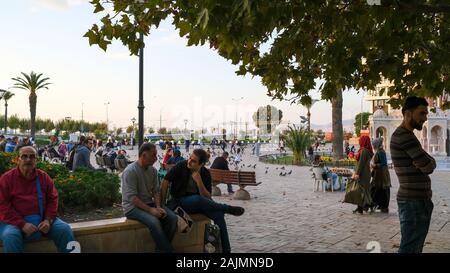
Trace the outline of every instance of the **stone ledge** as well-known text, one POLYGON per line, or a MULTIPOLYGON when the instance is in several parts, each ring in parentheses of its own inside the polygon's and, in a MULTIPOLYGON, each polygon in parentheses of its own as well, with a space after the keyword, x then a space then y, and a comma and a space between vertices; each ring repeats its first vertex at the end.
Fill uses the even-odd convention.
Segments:
MULTIPOLYGON (((127 252, 153 252, 155 246, 153 240, 150 235, 148 228, 138 221, 126 219, 126 217, 110 219, 75 223, 70 224, 73 230, 76 240, 80 243, 82 252, 96 253, 127 252)), ((203 215, 199 214, 192 214, 191 217, 194 223, 191 231, 188 234, 176 233, 172 243, 177 252, 203 252, 203 245, 205 224, 210 223, 210 219, 203 215)), ((56 249, 52 241, 44 238, 34 241, 26 242, 25 246, 26 252, 56 252, 56 249)), ((0 240, 0 252, 3 252, 3 245, 0 240)))

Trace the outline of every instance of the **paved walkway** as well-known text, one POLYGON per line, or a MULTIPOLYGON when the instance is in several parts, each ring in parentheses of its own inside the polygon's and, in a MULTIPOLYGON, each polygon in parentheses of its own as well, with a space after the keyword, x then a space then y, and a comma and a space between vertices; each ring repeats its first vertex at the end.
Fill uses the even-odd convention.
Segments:
MULTIPOLYGON (((227 223, 233 252, 250 253, 269 252, 368 252, 367 244, 372 241, 379 242, 381 252, 397 252, 400 240, 397 206, 395 197, 398 189, 398 180, 392 169, 391 176, 392 183, 390 209, 389 215, 378 212, 361 215, 353 214, 354 205, 340 203, 344 196, 344 192, 313 192, 311 175, 308 167, 286 166, 286 170, 292 170, 292 174, 283 177, 279 176, 280 170, 274 169, 281 166, 259 163, 257 157, 245 155, 242 162, 246 165, 257 164, 256 169, 257 182, 263 182, 259 186, 247 188, 251 195, 251 200, 246 201, 232 200, 231 196, 225 195, 214 197, 215 201, 242 206, 246 209, 245 215, 238 217, 226 215, 227 223), (269 167, 268 174, 265 174, 266 167, 269 167)), ((433 201, 435 206, 432 217, 432 222, 423 252, 450 252, 450 184, 450 172, 436 171, 432 176, 433 201)), ((135 150, 129 152, 133 159, 138 156, 135 150)), ((226 185, 220 185, 222 192, 226 194, 226 185)), ((246 167, 242 170, 254 170, 246 167)))
MULTIPOLYGON (((398 180, 392 169, 391 173, 392 186, 391 191, 390 214, 383 214, 379 212, 363 215, 353 214, 354 205, 340 203, 344 196, 344 192, 313 192, 311 175, 308 167, 287 166, 286 170, 292 170, 292 174, 284 177, 279 176, 280 171, 275 169, 277 165, 264 164, 257 161, 257 157, 245 156, 244 161, 246 165, 257 163, 256 170, 258 182, 263 182, 259 186, 247 188, 253 199, 246 201, 233 200, 227 195, 215 197, 216 201, 245 207, 246 212, 242 217, 226 216, 233 252, 370 252, 366 248, 369 241, 377 241, 380 245, 381 252, 397 252, 400 240, 400 231, 396 200, 396 195, 398 188, 398 180), (266 167, 270 167, 267 175, 265 173, 266 167)), ((450 172, 435 172, 432 176, 433 202, 435 206, 424 252, 450 252, 450 210, 448 206, 450 202, 450 172)), ((220 185, 222 192, 226 192, 226 185, 220 185)))

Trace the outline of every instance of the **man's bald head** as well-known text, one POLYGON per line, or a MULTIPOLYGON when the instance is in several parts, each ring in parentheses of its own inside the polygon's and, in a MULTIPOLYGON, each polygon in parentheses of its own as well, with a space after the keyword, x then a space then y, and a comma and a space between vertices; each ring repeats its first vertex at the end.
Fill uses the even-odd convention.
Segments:
POLYGON ((36 167, 37 156, 37 152, 35 148, 31 146, 25 146, 19 149, 18 162, 18 166, 22 174, 25 176, 29 175, 36 167))
POLYGON ((21 147, 19 150, 19 156, 23 153, 31 153, 33 152, 36 156, 37 152, 36 149, 34 147, 30 146, 23 146, 25 147, 21 147))

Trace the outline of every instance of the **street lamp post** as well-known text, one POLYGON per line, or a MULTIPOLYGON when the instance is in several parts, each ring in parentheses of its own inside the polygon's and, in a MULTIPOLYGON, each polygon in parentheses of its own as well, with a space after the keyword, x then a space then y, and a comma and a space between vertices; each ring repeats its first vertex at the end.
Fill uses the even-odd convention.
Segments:
MULTIPOLYGON (((143 92, 144 83, 143 79, 144 75, 143 76, 144 70, 144 45, 143 45, 142 45, 139 51, 139 92, 138 113, 138 135, 139 141, 138 143, 139 147, 143 144, 144 128, 144 111, 145 105, 144 107, 143 92)), ((144 36, 142 32, 140 34, 140 40, 143 44, 144 42, 144 36)))
POLYGON ((235 140, 237 137, 237 123, 238 125, 237 117, 237 104, 239 101, 244 99, 244 97, 239 97, 241 98, 232 98, 232 101, 235 101, 236 103, 235 121, 235 129, 234 127, 235 135, 235 140))
MULTIPOLYGON (((8 91, 1 89, 0 90, 0 101, 6 93, 8 91)), ((7 111, 5 107, 5 132, 4 133, 6 134, 7 127, 6 126, 6 111, 7 111)), ((7 102, 5 99, 5 106, 6 108, 7 106, 7 102)))
POLYGON ((83 134, 84 130, 84 103, 82 103, 82 108, 81 123, 81 134, 83 134))
POLYGON ((108 111, 108 107, 110 103, 111 102, 107 102, 103 104, 106 106, 106 129, 108 135, 109 132, 109 118, 108 113, 109 115, 108 111))
POLYGON ((185 125, 185 129, 184 132, 186 135, 187 129, 187 124, 188 120, 186 118, 184 121, 185 125))
POLYGON ((134 139, 135 133, 135 129, 134 125, 136 121, 137 120, 133 117, 131 120, 133 125, 132 126, 132 134, 131 143, 132 145, 131 150, 133 150, 134 146, 134 139))

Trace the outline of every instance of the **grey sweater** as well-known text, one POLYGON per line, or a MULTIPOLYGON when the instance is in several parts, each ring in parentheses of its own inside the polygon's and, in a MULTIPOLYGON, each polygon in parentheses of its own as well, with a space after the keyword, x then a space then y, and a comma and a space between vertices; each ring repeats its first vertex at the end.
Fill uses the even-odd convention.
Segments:
POLYGON ((155 198, 159 191, 159 180, 158 176, 157 171, 153 166, 150 166, 146 169, 142 168, 137 162, 132 162, 134 163, 129 164, 123 172, 121 178, 122 200, 122 206, 125 214, 126 214, 136 207, 134 205, 132 202, 133 198, 137 197, 143 202, 147 204, 153 203, 155 198))

